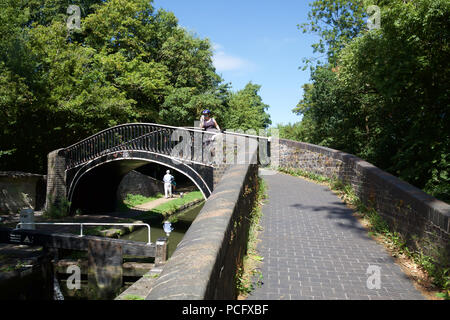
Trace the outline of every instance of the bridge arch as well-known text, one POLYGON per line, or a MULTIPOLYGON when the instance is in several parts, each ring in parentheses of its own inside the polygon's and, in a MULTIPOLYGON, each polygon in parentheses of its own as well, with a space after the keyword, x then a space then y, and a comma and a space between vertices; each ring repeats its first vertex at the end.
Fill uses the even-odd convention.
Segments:
MULTIPOLYGON (((133 123, 119 125, 99 132, 68 147, 52 151, 48 156, 47 189, 47 196, 46 209, 66 199, 76 205, 77 195, 83 187, 93 192, 109 193, 116 200, 111 190, 120 182, 116 181, 128 172, 148 163, 156 163, 180 172, 191 180, 203 194, 205 198, 209 197, 215 185, 231 163, 222 158, 217 164, 211 157, 213 152, 206 146, 211 146, 211 141, 220 142, 217 147, 231 145, 231 152, 236 154, 237 149, 246 150, 245 143, 247 138, 266 142, 266 146, 270 146, 268 138, 231 132, 225 132, 224 136, 215 132, 204 131, 197 128, 166 126, 152 123, 133 123), (98 188, 93 189, 92 184, 98 188)), ((88 196, 86 202, 95 202, 94 198, 88 196)))
POLYGON ((79 208, 98 210, 114 210, 117 188, 121 180, 127 173, 144 165, 151 163, 167 167, 186 176, 189 180, 193 182, 202 193, 206 200, 212 192, 213 186, 213 167, 198 163, 177 160, 169 156, 146 151, 139 151, 127 150, 125 151, 113 152, 105 154, 86 163, 66 171, 67 198, 71 203, 72 210, 79 208))

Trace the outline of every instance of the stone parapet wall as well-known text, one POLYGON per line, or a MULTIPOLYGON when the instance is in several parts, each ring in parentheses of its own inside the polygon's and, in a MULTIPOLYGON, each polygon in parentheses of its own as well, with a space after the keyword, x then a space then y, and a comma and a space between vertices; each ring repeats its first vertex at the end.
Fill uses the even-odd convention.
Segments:
POLYGON ((299 168, 306 171, 330 177, 337 176, 344 170, 344 163, 340 158, 335 155, 339 152, 334 150, 305 143, 301 143, 301 145, 295 141, 280 139, 279 146, 279 163, 280 167, 291 168, 299 168))
MULTIPOLYGON (((247 164, 233 165, 227 170, 200 212, 179 244, 176 250, 165 266, 163 272, 156 280, 146 300, 160 299, 164 300, 207 299, 235 299, 237 295, 235 284, 235 276, 246 252, 249 224, 249 216, 254 204, 257 189, 258 167, 255 160, 255 164, 247 164)), ((252 150, 252 156, 257 157, 256 150, 252 150)))
POLYGON ((280 139, 279 143, 280 167, 289 168, 295 168, 325 176, 329 178, 337 178, 346 183, 350 183, 358 196, 366 205, 374 207, 377 211, 389 224, 394 230, 399 232, 409 244, 429 255, 436 256, 436 249, 450 256, 450 205, 435 198, 415 187, 353 155, 328 148, 310 144, 288 140, 280 139))
POLYGON ((224 163, 222 164, 217 165, 214 167, 213 178, 213 183, 214 187, 216 187, 222 178, 225 173, 231 166, 232 165, 224 163))

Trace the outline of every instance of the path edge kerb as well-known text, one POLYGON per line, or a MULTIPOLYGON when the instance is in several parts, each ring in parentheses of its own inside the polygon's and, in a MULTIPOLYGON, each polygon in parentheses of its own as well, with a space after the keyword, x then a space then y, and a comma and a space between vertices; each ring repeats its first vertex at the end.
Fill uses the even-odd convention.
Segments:
POLYGON ((198 300, 221 299, 236 299, 237 295, 235 280, 236 270, 241 263, 246 251, 249 225, 249 216, 256 197, 256 189, 258 176, 257 149, 248 152, 251 159, 250 163, 233 165, 227 170, 200 212, 188 230, 152 287, 145 300, 198 300))
POLYGON ((443 249, 450 257, 450 205, 433 197, 416 187, 382 170, 370 163, 354 155, 322 146, 280 138, 280 167, 296 168, 322 175, 331 178, 336 177, 341 180, 352 185, 358 196, 366 205, 371 203, 375 205, 375 209, 380 213, 395 230, 400 232, 410 243, 423 250, 427 254, 433 255, 433 245, 443 249))

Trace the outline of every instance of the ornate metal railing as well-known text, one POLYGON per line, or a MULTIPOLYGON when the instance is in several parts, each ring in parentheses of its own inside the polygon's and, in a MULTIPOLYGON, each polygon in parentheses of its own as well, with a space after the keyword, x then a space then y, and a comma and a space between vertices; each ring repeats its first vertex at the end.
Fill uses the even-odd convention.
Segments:
MULTIPOLYGON (((194 128, 177 127, 148 123, 134 123, 119 125, 102 131, 75 144, 65 148, 66 162, 66 168, 69 169, 107 154, 123 151, 147 151, 165 155, 180 159, 205 163, 209 161, 205 155, 205 148, 217 133, 194 128), (190 150, 176 150, 176 155, 173 148, 180 143, 183 139, 191 139, 188 143, 190 150)), ((267 140, 267 138, 231 132, 224 132, 241 138, 252 138, 267 140)))

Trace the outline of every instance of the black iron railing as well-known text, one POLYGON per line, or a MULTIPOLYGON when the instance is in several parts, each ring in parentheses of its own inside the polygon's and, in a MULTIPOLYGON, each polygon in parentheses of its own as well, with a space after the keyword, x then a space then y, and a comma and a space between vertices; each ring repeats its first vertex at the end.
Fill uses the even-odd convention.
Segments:
MULTIPOLYGON (((177 159, 193 161, 204 163, 210 162, 210 158, 205 157, 205 145, 210 145, 209 143, 217 133, 194 128, 189 128, 169 126, 149 123, 134 123, 120 125, 104 130, 73 145, 65 148, 66 160, 66 168, 70 169, 89 161, 110 153, 125 151, 147 151, 170 156, 177 159), (191 140, 186 145, 190 149, 182 148, 173 149, 185 139, 191 140)), ((225 147, 225 142, 230 140, 223 138, 227 135, 232 135, 238 138, 254 138, 259 141, 262 140, 267 143, 267 138, 232 132, 224 132, 222 143, 225 147)))

